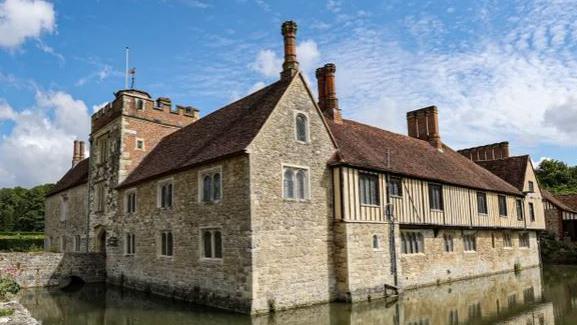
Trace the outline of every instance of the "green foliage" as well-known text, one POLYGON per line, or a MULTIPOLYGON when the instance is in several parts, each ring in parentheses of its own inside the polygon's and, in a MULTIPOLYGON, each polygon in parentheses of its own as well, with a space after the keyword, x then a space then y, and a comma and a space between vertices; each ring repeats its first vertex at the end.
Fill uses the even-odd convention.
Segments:
POLYGON ((536 172, 539 183, 554 194, 568 194, 577 193, 577 166, 569 166, 564 162, 557 160, 543 160, 537 169, 536 172))
POLYGON ((13 295, 19 292, 20 291, 20 287, 18 283, 11 279, 7 278, 1 278, 0 281, 0 299, 5 299, 9 297, 9 295, 13 295))
POLYGON ((43 249, 44 241, 43 236, 24 236, 20 237, 16 236, 10 237, 4 237, 0 236, 0 251, 5 252, 25 252, 42 251, 43 249))
POLYGON ((12 309, 6 308, 4 309, 0 309, 0 317, 12 316, 14 314, 14 310, 12 309))
POLYGON ((547 232, 542 234, 540 240, 540 248, 542 259, 545 264, 577 264, 577 245, 571 242, 565 241, 560 241, 556 240, 553 234, 547 232))
POLYGON ((44 206, 45 196, 52 188, 54 184, 46 184, 27 189, 21 187, 9 188, 4 188, 0 189, 0 230, 5 232, 16 231, 39 232, 44 231, 44 206))

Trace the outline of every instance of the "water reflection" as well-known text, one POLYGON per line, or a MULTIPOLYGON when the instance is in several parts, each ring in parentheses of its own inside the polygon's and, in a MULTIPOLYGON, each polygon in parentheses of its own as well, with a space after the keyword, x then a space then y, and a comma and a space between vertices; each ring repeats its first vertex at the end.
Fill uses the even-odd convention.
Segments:
POLYGON ((281 324, 394 324, 424 325, 445 324, 554 324, 557 317, 558 323, 577 324, 577 301, 568 297, 577 297, 577 267, 570 270, 546 270, 543 285, 540 269, 525 270, 517 275, 511 273, 457 282, 450 284, 408 291, 396 302, 382 300, 351 305, 336 303, 254 317, 245 316, 182 303, 137 292, 89 285, 76 292, 66 292, 50 289, 31 289, 23 291, 21 301, 42 324, 121 324, 125 325, 134 324, 255 324, 260 325, 281 324))

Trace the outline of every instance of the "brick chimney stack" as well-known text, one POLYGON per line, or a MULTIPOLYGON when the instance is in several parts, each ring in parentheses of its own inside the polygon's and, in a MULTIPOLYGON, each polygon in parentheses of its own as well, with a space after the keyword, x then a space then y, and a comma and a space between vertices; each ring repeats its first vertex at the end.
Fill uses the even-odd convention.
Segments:
POLYGON ((284 57, 283 70, 281 73, 281 79, 287 79, 291 78, 298 72, 299 68, 299 64, 297 60, 296 51, 296 42, 297 24, 293 21, 285 21, 282 25, 281 29, 284 41, 284 57))
POLYGON ((470 148, 459 150, 458 152, 469 159, 475 161, 488 161, 492 160, 505 159, 510 157, 509 143, 505 140, 504 142, 496 143, 470 148))
POLYGON ((342 115, 338 103, 338 99, 336 95, 335 79, 336 65, 329 63, 323 67, 316 69, 316 75, 318 83, 319 102, 319 106, 321 110, 327 118, 338 124, 342 124, 342 115))
POLYGON ((413 111, 407 113, 408 134, 412 137, 427 141, 434 147, 438 149, 442 149, 442 145, 438 123, 438 109, 434 106, 431 106, 413 111))

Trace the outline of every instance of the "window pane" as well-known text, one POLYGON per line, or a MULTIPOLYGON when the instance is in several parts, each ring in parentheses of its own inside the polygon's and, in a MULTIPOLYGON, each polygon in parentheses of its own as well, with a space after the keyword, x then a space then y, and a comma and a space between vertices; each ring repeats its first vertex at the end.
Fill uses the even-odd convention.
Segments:
POLYGON ((306 199, 306 192, 307 188, 306 181, 306 171, 303 170, 299 170, 296 175, 297 183, 297 198, 302 199, 306 199))
POLYGON ((211 200, 211 179, 210 175, 206 175, 203 179, 203 195, 202 200, 205 202, 207 202, 211 200))
POLYGON ((378 237, 377 235, 373 235, 373 247, 374 249, 378 249, 379 247, 378 237))
POLYGON ((172 256, 173 254, 173 236, 171 232, 170 231, 167 235, 167 254, 168 256, 172 256))
POLYGON ((162 234, 161 245, 161 255, 167 255, 167 251, 166 247, 167 243, 166 233, 163 232, 162 234))
POLYGON ((215 231, 214 234, 215 258, 222 258, 222 243, 221 232, 219 231, 215 231))
POLYGON ((284 194, 285 198, 293 199, 295 197, 294 188, 294 173, 292 169, 288 168, 286 168, 284 174, 284 194))
POLYGON ((166 207, 166 186, 163 185, 161 188, 161 207, 166 207))
POLYGON ((359 191, 361 202, 362 204, 371 205, 379 205, 378 175, 368 174, 359 174, 359 191))
POLYGON ((204 253, 204 257, 211 258, 212 256, 212 247, 211 236, 211 232, 207 230, 203 232, 203 241, 204 253))
POLYGON ((216 201, 220 200, 221 188, 221 178, 220 173, 216 173, 213 177, 213 200, 216 201))
POLYGON ((307 117, 302 114, 298 114, 296 117, 296 124, 297 140, 304 142, 308 141, 307 140, 307 117))

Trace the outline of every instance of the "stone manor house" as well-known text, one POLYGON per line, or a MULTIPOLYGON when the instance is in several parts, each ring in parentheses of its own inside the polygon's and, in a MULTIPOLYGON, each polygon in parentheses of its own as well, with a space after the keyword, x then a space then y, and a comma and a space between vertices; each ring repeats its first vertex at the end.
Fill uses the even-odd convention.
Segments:
POLYGON ((543 198, 528 156, 510 157, 507 143, 455 151, 443 143, 440 133, 437 108, 433 106, 407 112, 408 135, 402 135, 343 118, 336 95, 334 63, 317 69, 318 100, 313 94, 300 71, 296 53, 296 24, 289 20, 283 24, 284 62, 279 80, 202 118, 194 107, 173 106, 169 98, 153 99, 146 91, 131 89, 116 91, 114 100, 93 115, 88 159, 84 157, 84 142, 75 142, 72 168, 63 176, 46 200, 46 250, 68 252, 102 252, 106 257, 107 280, 113 284, 244 313, 261 313, 336 300, 352 302, 382 297, 396 291, 540 265, 537 233, 545 228, 543 198), (510 161, 516 162, 514 169, 507 167, 510 161))

